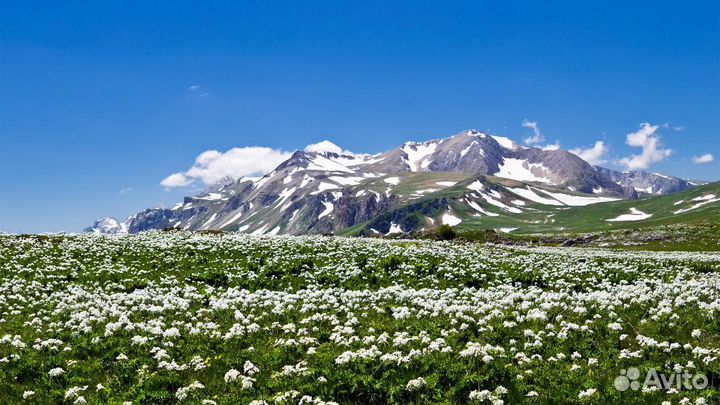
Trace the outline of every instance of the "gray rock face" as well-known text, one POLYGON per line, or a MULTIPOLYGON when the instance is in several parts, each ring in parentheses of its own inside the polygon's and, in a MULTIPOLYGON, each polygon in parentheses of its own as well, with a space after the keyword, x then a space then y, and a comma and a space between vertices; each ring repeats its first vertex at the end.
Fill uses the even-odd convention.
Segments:
POLYGON ((569 152, 561 150, 545 150, 533 148, 531 149, 515 149, 510 157, 527 160, 530 163, 542 164, 543 166, 548 168, 551 173, 550 178, 556 184, 561 184, 570 189, 585 193, 592 193, 601 188, 606 194, 618 195, 622 194, 622 189, 618 185, 611 182, 586 162, 577 156, 569 152))
MULTIPOLYGON (((412 160, 412 152, 431 149, 432 153, 418 165, 405 169, 411 171, 448 172, 458 172, 491 175, 498 175, 506 159, 516 159, 524 162, 530 172, 536 171, 537 177, 546 177, 552 184, 561 185, 569 189, 592 194, 596 190, 602 189, 606 194, 622 195, 622 188, 577 156, 569 152, 561 150, 544 150, 536 148, 524 148, 518 145, 511 148, 502 146, 494 137, 478 131, 470 130, 445 139, 420 143, 408 143, 386 155, 399 156, 406 160, 412 160), (544 169, 534 167, 542 165, 544 169)), ((390 165, 391 168, 399 165, 390 165)))
POLYGON ((235 183, 237 180, 236 178, 230 176, 226 176, 212 184, 208 186, 208 193, 219 192, 223 190, 226 187, 230 185, 235 183))
POLYGON ((135 233, 155 229, 175 228, 179 226, 182 221, 191 218, 195 215, 206 210, 206 207, 199 207, 177 212, 175 210, 164 208, 153 208, 147 209, 136 214, 129 219, 128 232, 135 233))
POLYGON ((336 225, 337 229, 343 229, 372 219, 380 212, 385 212, 399 205, 398 196, 390 195, 391 196, 382 195, 379 199, 372 196, 364 196, 357 198, 348 195, 347 197, 340 200, 336 216, 337 220, 336 225))
POLYGON ((641 171, 622 172, 610 169, 600 167, 596 167, 597 171, 606 176, 613 182, 619 185, 625 189, 633 189, 639 197, 654 195, 665 195, 685 190, 694 186, 689 182, 679 178, 660 174, 641 171))
MULTIPOLYGON (((136 214, 122 223, 107 218, 96 221, 87 231, 102 233, 140 232, 153 229, 178 228, 195 230, 212 229, 258 233, 283 234, 328 233, 370 222, 377 232, 389 232, 392 223, 406 231, 425 225, 420 218, 438 210, 447 202, 443 196, 429 199, 433 204, 414 202, 418 198, 438 191, 440 183, 454 184, 449 178, 458 178, 458 174, 469 176, 500 176, 536 186, 616 198, 637 198, 647 194, 665 194, 686 189, 692 185, 681 179, 643 172, 623 173, 590 165, 577 156, 566 151, 522 147, 505 138, 492 136, 478 131, 464 131, 452 137, 424 142, 408 142, 390 151, 376 155, 345 155, 329 152, 296 152, 287 160, 258 180, 224 178, 199 195, 185 198, 183 202, 172 208, 150 208, 136 214)), ((512 198, 504 197, 503 204, 511 204, 512 198)))
POLYGON ((623 196, 624 198, 633 200, 639 198, 639 196, 637 192, 633 187, 629 186, 624 186, 622 187, 623 191, 623 196))
POLYGON ((428 171, 437 172, 462 172, 484 174, 491 174, 497 172, 504 156, 507 152, 495 139, 488 135, 477 131, 465 131, 453 137, 439 141, 436 151, 430 157, 431 162, 428 166, 428 171))
POLYGON ((374 217, 366 228, 373 231, 363 233, 367 235, 374 231, 384 234, 390 233, 393 223, 397 226, 404 232, 411 232, 419 229, 424 225, 419 218, 419 215, 431 217, 435 212, 443 209, 448 206, 448 200, 443 197, 439 198, 407 205, 393 209, 389 209, 374 217))

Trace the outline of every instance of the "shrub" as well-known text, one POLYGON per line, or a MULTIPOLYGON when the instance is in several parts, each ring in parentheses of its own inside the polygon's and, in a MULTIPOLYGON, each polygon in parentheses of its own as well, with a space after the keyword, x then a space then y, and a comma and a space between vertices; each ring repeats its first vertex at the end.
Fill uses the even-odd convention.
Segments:
POLYGON ((441 240, 451 240, 455 238, 457 234, 455 230, 450 226, 446 224, 444 224, 439 227, 437 232, 438 236, 441 240))

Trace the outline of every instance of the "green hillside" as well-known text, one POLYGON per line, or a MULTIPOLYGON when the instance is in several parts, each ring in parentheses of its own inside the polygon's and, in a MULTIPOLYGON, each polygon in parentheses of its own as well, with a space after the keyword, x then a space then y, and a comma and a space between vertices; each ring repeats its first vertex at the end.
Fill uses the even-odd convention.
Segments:
POLYGON ((696 199, 712 195, 714 199, 720 197, 720 183, 715 182, 671 195, 654 197, 638 200, 624 200, 577 207, 553 207, 543 206, 539 211, 515 216, 508 216, 470 218, 459 225, 458 229, 493 229, 503 227, 516 227, 513 233, 521 234, 528 233, 578 232, 595 232, 607 230, 647 227, 693 222, 701 220, 714 220, 720 222, 720 201, 713 201, 689 210, 692 206, 705 202, 696 199), (607 221, 629 213, 634 209, 652 215, 646 219, 623 221, 607 221), (683 212, 674 213, 685 209, 689 209, 683 212))
POLYGON ((516 181, 487 176, 454 176, 455 185, 418 196, 417 190, 427 189, 438 180, 437 174, 414 173, 405 176, 400 186, 394 191, 400 196, 401 205, 379 215, 371 220, 344 230, 343 235, 377 235, 377 229, 387 229, 390 223, 400 224, 404 231, 428 231, 442 224, 445 216, 450 214, 457 223, 452 225, 459 231, 495 230, 516 235, 592 232, 653 227, 702 221, 720 222, 720 183, 712 183, 667 196, 661 196, 635 200, 623 200, 598 203, 582 206, 550 205, 539 203, 543 199, 522 197, 514 191, 524 187, 540 196, 547 197, 552 193, 567 198, 601 198, 603 197, 571 192, 544 185, 527 185, 516 181), (482 190, 476 190, 470 185, 482 182, 482 190))

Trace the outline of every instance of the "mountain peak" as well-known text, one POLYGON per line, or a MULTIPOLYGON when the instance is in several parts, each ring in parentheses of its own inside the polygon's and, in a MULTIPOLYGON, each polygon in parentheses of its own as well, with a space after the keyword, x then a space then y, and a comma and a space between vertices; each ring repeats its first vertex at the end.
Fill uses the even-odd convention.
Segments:
POLYGON ((485 133, 484 132, 473 129, 469 129, 462 132, 462 134, 475 137, 485 138, 489 135, 485 133))
POLYGON ((218 192, 239 180, 231 176, 225 176, 209 185, 207 191, 209 193, 218 192))
POLYGON ((112 217, 104 217, 97 220, 90 226, 84 229, 84 232, 87 232, 99 234, 122 234, 127 233, 127 223, 123 222, 123 223, 112 217))

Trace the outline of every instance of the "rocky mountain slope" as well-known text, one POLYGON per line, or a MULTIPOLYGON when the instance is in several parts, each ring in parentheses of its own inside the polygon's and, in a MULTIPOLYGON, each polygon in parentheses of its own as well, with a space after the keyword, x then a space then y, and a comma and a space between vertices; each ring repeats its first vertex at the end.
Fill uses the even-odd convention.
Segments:
POLYGON ((337 233, 362 226, 367 226, 366 232, 379 233, 406 232, 436 226, 440 223, 459 224, 461 213, 472 212, 474 217, 484 218, 495 224, 498 218, 519 218, 541 206, 560 207, 580 206, 654 194, 665 194, 690 187, 689 183, 677 178, 639 172, 623 173, 594 167, 570 152, 523 147, 506 138, 493 136, 477 131, 465 131, 452 137, 424 142, 408 142, 390 151, 375 155, 344 155, 331 152, 297 152, 271 172, 259 179, 225 179, 202 194, 187 198, 172 208, 151 208, 135 214, 122 223, 109 219, 101 220, 87 230, 94 232, 133 233, 151 229, 178 228, 198 230, 215 229, 263 234, 337 233))
POLYGON ((88 232, 100 234, 119 234, 128 233, 127 226, 129 222, 129 219, 122 223, 117 220, 117 219, 109 217, 104 217, 97 220, 90 226, 84 229, 84 232, 88 232))
POLYGON ((685 190, 699 184, 698 183, 678 178, 655 173, 640 171, 623 172, 595 166, 595 168, 603 177, 608 177, 617 184, 627 189, 633 189, 639 196, 666 195, 685 190))
POLYGON ((635 228, 693 222, 701 220, 717 220, 720 216, 720 183, 710 183, 666 196, 656 196, 633 200, 599 200, 603 197, 566 193, 507 180, 489 177, 472 183, 461 182, 444 190, 443 195, 434 201, 427 200, 411 205, 402 206, 379 215, 368 222, 356 225, 341 232, 346 235, 373 235, 381 233, 389 234, 427 229, 438 223, 445 223, 462 230, 474 230, 491 229, 496 231, 517 234, 580 232, 597 232, 616 229, 635 228))

